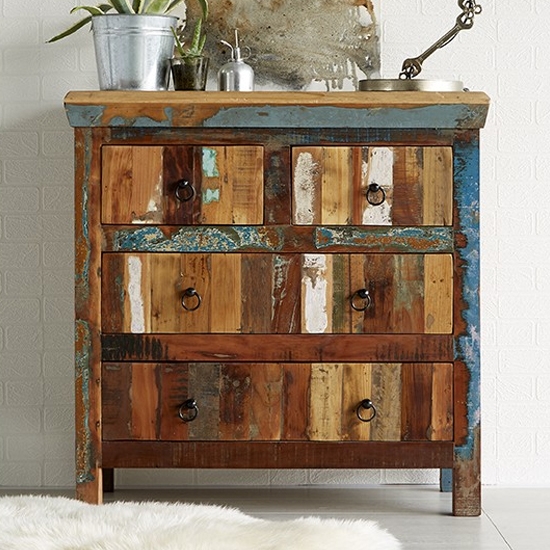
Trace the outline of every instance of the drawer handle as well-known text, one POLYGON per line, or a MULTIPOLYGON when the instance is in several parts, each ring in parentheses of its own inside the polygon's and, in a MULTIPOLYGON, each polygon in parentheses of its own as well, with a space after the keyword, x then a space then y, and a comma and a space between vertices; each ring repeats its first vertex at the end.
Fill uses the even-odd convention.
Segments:
POLYGON ((361 312, 367 310, 372 304, 372 299, 367 289, 363 288, 363 289, 358 290, 351 296, 350 303, 353 310, 361 312))
POLYGON ((367 202, 373 206, 378 206, 382 204, 386 199, 386 195, 385 191, 379 184, 375 183, 371 183, 368 187, 366 196, 367 202))
POLYGON ((180 180, 177 184, 175 195, 177 199, 181 202, 187 202, 193 199, 196 193, 195 189, 189 181, 185 180, 180 180))
POLYGON ((198 417, 199 409, 197 403, 195 399, 188 399, 180 406, 178 411, 178 415, 181 420, 186 423, 194 421, 198 417))
POLYGON ((376 409, 374 405, 370 399, 364 399, 358 404, 356 411, 357 416, 360 421, 367 423, 372 421, 375 417, 377 413, 376 409), (363 416, 363 412, 368 410, 370 412, 368 417, 363 416))
POLYGON ((196 289, 190 287, 183 291, 181 299, 181 304, 183 308, 187 311, 192 312, 196 310, 201 306, 202 300, 201 296, 196 289))

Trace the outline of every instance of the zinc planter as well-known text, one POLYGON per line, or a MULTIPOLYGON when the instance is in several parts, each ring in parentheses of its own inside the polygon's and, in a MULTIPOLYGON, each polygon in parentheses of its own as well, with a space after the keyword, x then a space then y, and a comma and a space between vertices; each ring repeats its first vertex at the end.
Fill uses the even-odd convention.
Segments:
POLYGON ((177 17, 161 15, 109 14, 91 17, 100 90, 167 90, 170 72, 170 59, 173 53, 174 39, 171 28, 177 26, 177 17))

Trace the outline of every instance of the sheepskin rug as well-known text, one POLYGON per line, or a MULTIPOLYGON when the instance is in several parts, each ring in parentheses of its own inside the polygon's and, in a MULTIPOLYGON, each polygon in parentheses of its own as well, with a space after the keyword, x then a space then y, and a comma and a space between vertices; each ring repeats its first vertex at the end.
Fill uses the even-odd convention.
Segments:
POLYGON ((5 550, 352 550, 397 550, 402 547, 394 537, 369 520, 343 521, 310 517, 287 521, 269 521, 251 517, 235 509, 206 505, 148 502, 141 503, 119 502, 96 506, 63 497, 20 496, 0 498, 0 549, 5 550))

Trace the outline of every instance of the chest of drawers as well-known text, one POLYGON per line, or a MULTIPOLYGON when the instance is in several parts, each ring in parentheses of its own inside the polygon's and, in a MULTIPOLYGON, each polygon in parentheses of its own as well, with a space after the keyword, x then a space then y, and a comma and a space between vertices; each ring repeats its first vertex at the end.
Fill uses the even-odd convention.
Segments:
POLYGON ((475 515, 480 513, 479 444, 479 130, 485 122, 489 99, 482 93, 186 93, 72 92, 65 98, 69 121, 75 129, 76 207, 76 360, 77 495, 86 501, 101 502, 103 476, 116 468, 452 468, 454 514, 475 515))

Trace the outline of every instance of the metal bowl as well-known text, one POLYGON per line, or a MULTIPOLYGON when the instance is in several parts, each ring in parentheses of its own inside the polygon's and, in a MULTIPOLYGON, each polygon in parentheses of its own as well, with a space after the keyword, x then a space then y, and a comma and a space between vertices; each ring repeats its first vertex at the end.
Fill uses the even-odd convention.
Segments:
POLYGON ((414 91, 437 92, 460 92, 465 90, 462 81, 431 80, 413 79, 372 79, 370 80, 361 80, 359 83, 359 91, 414 91))

